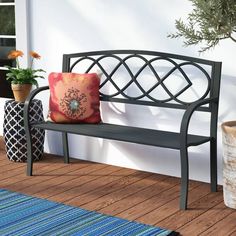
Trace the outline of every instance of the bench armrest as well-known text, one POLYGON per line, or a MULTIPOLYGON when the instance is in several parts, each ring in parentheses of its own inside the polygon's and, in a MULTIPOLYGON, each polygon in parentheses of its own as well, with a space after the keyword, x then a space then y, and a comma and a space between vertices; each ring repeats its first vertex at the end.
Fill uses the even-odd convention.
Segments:
POLYGON ((35 88, 37 89, 33 90, 27 98, 24 104, 24 125, 26 129, 28 129, 30 124, 29 123, 29 110, 30 104, 33 99, 39 92, 49 89, 49 86, 42 86, 44 87, 35 88))
POLYGON ((209 98, 202 100, 197 101, 191 104, 186 110, 184 114, 181 122, 180 133, 180 144, 182 147, 186 147, 187 145, 187 139, 189 124, 190 120, 192 116, 192 115, 197 108, 203 105, 210 103, 216 103, 218 102, 218 98, 216 97, 214 98, 209 98))

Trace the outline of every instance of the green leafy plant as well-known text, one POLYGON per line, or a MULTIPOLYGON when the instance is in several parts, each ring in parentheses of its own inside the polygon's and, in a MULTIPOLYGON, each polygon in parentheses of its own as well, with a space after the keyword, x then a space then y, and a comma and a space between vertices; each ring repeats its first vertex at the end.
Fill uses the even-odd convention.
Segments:
POLYGON ((187 19, 188 23, 184 23, 182 19, 176 20, 175 24, 177 31, 175 34, 168 35, 168 37, 175 38, 184 37, 185 39, 184 44, 185 46, 201 44, 205 44, 207 46, 201 47, 200 53, 216 46, 220 41, 224 39, 230 39, 236 43, 236 0, 190 0, 193 5, 193 11, 189 14, 187 19))
POLYGON ((5 66, 7 67, 9 71, 6 75, 6 79, 12 83, 13 84, 29 84, 36 85, 38 88, 38 81, 35 79, 40 78, 45 78, 37 73, 45 72, 44 70, 40 69, 32 69, 34 59, 40 59, 41 57, 40 55, 33 51, 30 52, 31 59, 31 63, 29 68, 20 68, 19 61, 19 57, 21 57, 23 56, 23 52, 19 50, 14 50, 9 53, 8 58, 11 59, 16 60, 16 67, 5 66))

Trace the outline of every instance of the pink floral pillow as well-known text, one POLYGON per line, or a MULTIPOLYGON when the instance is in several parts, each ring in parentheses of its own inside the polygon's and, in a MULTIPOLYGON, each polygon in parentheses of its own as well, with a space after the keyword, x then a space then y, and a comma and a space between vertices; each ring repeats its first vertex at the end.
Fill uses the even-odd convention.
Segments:
POLYGON ((101 122, 101 119, 99 107, 100 107, 99 92, 100 79, 96 73, 83 74, 71 73, 51 73, 49 76, 50 100, 49 103, 49 120, 58 123, 97 123, 101 122))

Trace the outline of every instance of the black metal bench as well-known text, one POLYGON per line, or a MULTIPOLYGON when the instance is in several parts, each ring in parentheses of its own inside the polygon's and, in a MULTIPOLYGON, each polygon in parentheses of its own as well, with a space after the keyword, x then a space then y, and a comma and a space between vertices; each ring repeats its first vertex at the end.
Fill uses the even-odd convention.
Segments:
POLYGON ((85 73, 91 72, 96 66, 103 74, 103 79, 100 86, 100 100, 106 102, 122 103, 138 105, 151 106, 172 109, 185 109, 180 126, 180 132, 174 132, 104 123, 96 124, 59 124, 47 122, 35 123, 30 124, 29 119, 29 106, 31 101, 39 92, 49 89, 49 86, 41 87, 33 91, 25 103, 24 115, 27 140, 27 152, 28 158, 27 171, 27 175, 32 175, 33 160, 32 159, 32 140, 30 131, 31 127, 62 132, 63 146, 65 163, 69 162, 68 138, 67 134, 69 133, 135 143, 180 150, 181 170, 181 186, 180 209, 187 209, 188 186, 189 180, 188 151, 188 147, 210 142, 210 161, 211 191, 217 191, 217 124, 219 95, 221 72, 221 62, 217 62, 178 55, 150 51, 130 50, 115 50, 111 51, 101 51, 70 54, 63 55, 63 72, 82 72, 77 70, 80 63, 85 73), (210 113, 209 132, 209 136, 205 136, 188 133, 190 118, 195 111, 206 112, 210 113), (193 71, 197 71, 198 77, 204 80, 204 86, 201 85, 202 94, 190 102, 183 101, 185 97, 185 93, 192 89, 196 92, 193 88, 193 82, 196 76, 193 71), (145 77, 148 72, 156 81, 145 90, 140 81, 140 77, 145 77), (166 82, 172 78, 177 81, 180 77, 182 81, 178 86, 174 86, 174 91, 167 86, 171 84, 166 82), (128 77, 127 81, 121 86, 116 76, 118 72, 128 77), (130 95, 131 86, 135 86, 136 95, 130 95), (106 86, 113 89, 112 94, 107 91, 106 86), (166 94, 165 98, 158 97, 164 93, 166 94), (161 88, 162 92, 154 92, 161 88), (131 70, 134 66, 135 71, 131 70), (137 60, 137 64, 133 61, 137 60), (161 69, 161 73, 157 72, 161 69))

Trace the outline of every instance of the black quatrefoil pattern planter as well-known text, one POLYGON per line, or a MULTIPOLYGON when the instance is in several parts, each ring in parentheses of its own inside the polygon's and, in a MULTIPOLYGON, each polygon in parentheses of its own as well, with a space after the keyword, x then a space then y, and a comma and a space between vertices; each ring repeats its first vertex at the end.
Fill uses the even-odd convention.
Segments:
MULTIPOLYGON (((3 129, 5 145, 7 156, 11 161, 19 162, 23 162, 27 161, 27 144, 24 126, 23 109, 24 111, 24 103, 20 103, 12 100, 8 100, 10 101, 6 101, 4 109, 5 110, 4 119, 3 129)), ((31 130, 32 134, 33 154, 34 161, 40 160, 42 156, 44 147, 44 141, 45 131, 40 129, 32 128, 31 130)), ((34 99, 30 108, 30 122, 40 121, 44 121, 43 115, 43 111, 42 104, 40 100, 34 99)))

